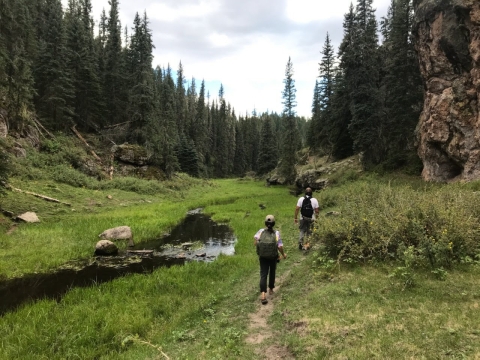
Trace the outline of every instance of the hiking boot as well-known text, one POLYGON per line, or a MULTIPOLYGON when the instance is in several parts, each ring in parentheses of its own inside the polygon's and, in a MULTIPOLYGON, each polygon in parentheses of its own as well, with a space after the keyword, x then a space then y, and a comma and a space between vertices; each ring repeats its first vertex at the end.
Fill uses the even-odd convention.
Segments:
POLYGON ((303 244, 299 243, 299 250, 303 250, 303 244))

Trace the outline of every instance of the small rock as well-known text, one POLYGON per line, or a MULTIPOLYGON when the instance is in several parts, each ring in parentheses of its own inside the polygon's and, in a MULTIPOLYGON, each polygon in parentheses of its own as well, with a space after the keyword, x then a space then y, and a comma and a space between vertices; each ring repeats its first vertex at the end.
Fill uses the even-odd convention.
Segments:
POLYGON ((183 243, 181 244, 182 248, 182 249, 187 250, 192 247, 193 243, 189 242, 185 243, 183 243))
POLYGON ((32 212, 27 212, 18 216, 17 215, 17 219, 21 220, 28 223, 36 223, 40 222, 39 218, 37 217, 36 213, 32 212))
POLYGON ((328 212, 324 215, 329 216, 339 216, 340 214, 340 212, 335 211, 332 211, 328 212))
POLYGON ((112 195, 107 195, 107 198, 111 200, 112 199, 113 199, 112 195))
POLYGON ((95 254, 98 255, 113 255, 118 253, 118 247, 112 242, 108 240, 102 240, 98 241, 95 247, 95 254))
POLYGON ((206 253, 203 253, 199 254, 194 255, 197 257, 206 257, 206 253))

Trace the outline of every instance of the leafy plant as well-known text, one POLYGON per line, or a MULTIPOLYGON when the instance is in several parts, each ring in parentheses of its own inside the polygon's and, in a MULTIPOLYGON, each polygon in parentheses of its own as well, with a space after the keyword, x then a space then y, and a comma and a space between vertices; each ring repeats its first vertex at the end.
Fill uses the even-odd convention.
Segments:
POLYGON ((390 277, 400 279, 403 283, 403 290, 407 288, 412 288, 415 284, 415 280, 414 267, 415 259, 414 248, 415 247, 411 246, 404 251, 404 266, 396 267, 390 275, 390 277))

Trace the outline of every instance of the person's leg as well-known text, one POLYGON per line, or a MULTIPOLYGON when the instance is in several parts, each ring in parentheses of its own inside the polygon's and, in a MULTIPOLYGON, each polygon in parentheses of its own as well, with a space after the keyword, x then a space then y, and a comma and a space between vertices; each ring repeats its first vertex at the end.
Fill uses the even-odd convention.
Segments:
POLYGON ((267 292, 267 278, 269 271, 269 264, 268 259, 261 257, 259 257, 260 265, 260 292, 262 293, 262 297, 263 299, 263 295, 267 292))
MULTIPOLYGON (((307 219, 306 222, 305 232, 305 236, 307 237, 306 241, 307 243, 309 242, 308 238, 312 235, 313 224, 313 220, 311 219, 307 219)), ((305 244, 305 241, 304 242, 305 244)))
POLYGON ((268 286, 270 290, 270 291, 268 292, 273 293, 273 289, 275 288, 275 279, 276 273, 277 259, 269 259, 269 269, 270 267, 269 276, 269 281, 268 286))
POLYGON ((301 219, 300 221, 299 228, 300 232, 299 237, 299 249, 302 250, 303 248, 303 241, 305 236, 308 229, 308 223, 306 219, 301 219))

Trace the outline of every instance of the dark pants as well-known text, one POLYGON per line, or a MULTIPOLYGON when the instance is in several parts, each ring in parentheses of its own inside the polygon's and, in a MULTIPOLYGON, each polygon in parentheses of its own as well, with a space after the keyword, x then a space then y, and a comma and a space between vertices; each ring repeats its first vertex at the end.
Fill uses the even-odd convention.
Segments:
POLYGON ((299 240, 299 244, 303 244, 303 240, 305 236, 309 236, 312 234, 313 220, 312 218, 308 218, 304 217, 304 218, 300 220, 299 229, 300 229, 299 240))
POLYGON ((259 257, 260 267, 260 292, 267 292, 267 275, 269 280, 268 283, 268 288, 273 289, 275 286, 275 277, 277 262, 277 258, 270 259, 270 258, 259 257))

